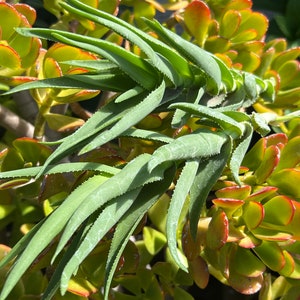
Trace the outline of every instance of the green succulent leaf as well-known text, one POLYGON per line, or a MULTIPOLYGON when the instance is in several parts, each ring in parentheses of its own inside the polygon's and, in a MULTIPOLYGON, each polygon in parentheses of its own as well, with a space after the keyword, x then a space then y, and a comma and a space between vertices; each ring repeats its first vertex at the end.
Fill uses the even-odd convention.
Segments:
POLYGON ((45 220, 39 228, 35 231, 28 244, 26 239, 26 247, 19 256, 7 278, 0 295, 0 299, 6 299, 7 296, 30 265, 38 256, 53 240, 66 224, 68 220, 81 202, 83 197, 87 197, 100 185, 108 179, 101 175, 96 175, 85 182, 84 185, 79 186, 60 206, 59 209, 54 210, 52 214, 45 220))
POLYGON ((191 134, 180 137, 172 142, 168 144, 162 146, 157 149, 153 154, 149 162, 148 167, 150 171, 166 161, 187 160, 197 159, 203 158, 207 158, 220 153, 222 145, 228 140, 228 136, 221 132, 214 132, 204 129, 198 131, 191 134))
POLYGON ((173 141, 174 141, 174 139, 167 136, 154 131, 141 129, 132 128, 128 128, 130 129, 124 131, 122 134, 122 136, 126 137, 130 137, 145 140, 154 141, 164 143, 169 143, 173 141))
POLYGON ((88 224, 86 221, 86 226, 82 226, 70 242, 70 243, 66 251, 60 261, 51 277, 51 278, 47 287, 43 294, 43 300, 49 300, 53 299, 54 296, 59 288, 59 284, 61 275, 66 265, 73 256, 76 250, 80 244, 80 242, 85 235, 91 224, 88 224))
MULTIPOLYGON (((179 128, 185 125, 190 117, 191 117, 191 113, 185 110, 177 109, 176 109, 173 116, 171 125, 175 128, 179 128)), ((204 89, 202 88, 198 89, 190 89, 186 95, 185 95, 187 103, 188 102, 193 102, 194 104, 198 104, 204 94, 204 89), (189 100, 192 99, 192 101, 189 100)))
POLYGON ((75 0, 71 0, 67 3, 62 3, 63 7, 70 11, 109 28, 122 36, 127 40, 136 45, 145 53, 154 67, 165 75, 175 86, 184 85, 192 81, 193 77, 190 67, 187 61, 165 44, 152 37, 136 27, 128 23, 123 20, 103 11, 97 10, 81 2, 75 0))
MULTIPOLYGON (((130 207, 135 200, 142 188, 141 187, 131 190, 120 196, 111 200, 93 223, 91 227, 86 234, 84 238, 78 246, 72 257, 69 260, 64 268, 61 278, 60 287, 62 294, 66 294, 65 293, 68 287, 68 283, 72 275, 82 262, 95 247, 98 243, 104 236, 118 221, 130 207)), ((69 228, 68 223, 66 227, 63 234, 57 247, 56 255, 54 257, 61 251, 64 245, 69 228)), ((72 219, 69 220, 72 222, 72 219)))
POLYGON ((222 209, 218 209, 214 214, 208 226, 207 234, 206 237, 206 241, 207 247, 208 247, 213 250, 216 250, 221 248, 226 242, 228 238, 229 232, 229 223, 228 218, 226 214, 222 209))
POLYGON ((102 133, 96 137, 79 152, 82 154, 102 145, 111 140, 119 136, 124 131, 128 129, 133 126, 154 110, 162 101, 165 90, 165 85, 164 80, 158 88, 153 91, 140 103, 133 108, 126 114, 110 129, 102 133))
MULTIPOLYGON (((117 174, 120 170, 116 168, 101 164, 90 162, 76 162, 72 163, 62 163, 58 165, 48 165, 44 172, 45 175, 50 174, 54 174, 70 172, 91 171, 96 171, 101 173, 113 175, 117 174)), ((34 177, 41 171, 43 167, 30 167, 32 168, 27 168, 10 171, 2 172, 0 174, 0 179, 12 178, 25 177, 34 177)))
POLYGON ((107 184, 103 184, 94 189, 92 194, 87 197, 76 210, 69 219, 63 233, 56 251, 55 256, 61 251, 72 235, 80 225, 81 223, 98 209, 107 203, 112 199, 120 196, 132 190, 134 190, 142 186, 147 183, 157 181, 162 179, 165 166, 159 168, 154 172, 150 174, 147 169, 148 162, 151 156, 147 154, 144 154, 139 156, 125 166, 119 173, 112 177, 110 179, 107 184))
POLYGON ((167 169, 164 175, 164 180, 160 181, 150 184, 144 186, 141 192, 135 201, 130 208, 123 216, 120 220, 116 227, 114 235, 112 240, 110 249, 107 260, 106 268, 105 291, 105 299, 107 299, 109 290, 113 277, 113 276, 122 253, 130 237, 147 211, 168 188, 172 181, 175 174, 175 169, 174 164, 171 168, 167 169))
POLYGON ((95 53, 105 58, 114 63, 140 85, 147 89, 151 89, 156 85, 157 81, 160 77, 156 70, 144 59, 108 41, 85 36, 78 34, 67 32, 51 29, 17 28, 18 32, 26 36, 33 36, 41 38, 45 38, 56 42, 60 42, 95 53))
POLYGON ((247 122, 244 123, 245 127, 245 131, 243 136, 236 147, 235 148, 232 154, 229 162, 229 166, 233 177, 236 182, 240 185, 241 185, 241 183, 239 177, 239 169, 250 144, 253 132, 253 129, 251 125, 247 122))
POLYGON ((50 78, 42 80, 28 82, 21 85, 17 86, 2 94, 3 95, 7 95, 30 89, 56 88, 61 89, 81 89, 102 90, 106 90, 118 92, 123 92, 134 87, 135 86, 135 82, 122 72, 118 71, 109 74, 99 74, 67 75, 60 77, 50 78))
POLYGON ((116 104, 113 100, 104 106, 99 110, 93 114, 91 118, 80 128, 73 134, 60 141, 61 145, 50 155, 39 173, 37 176, 42 175, 44 171, 50 163, 55 162, 65 156, 74 152, 78 149, 81 149, 83 145, 86 145, 95 136, 104 129, 110 126, 122 118, 130 109, 136 105, 141 101, 140 97, 136 98, 132 98, 131 101, 126 101, 116 104))
POLYGON ((255 253, 265 264, 267 266, 274 271, 279 271, 284 267, 285 261, 284 255, 282 250, 278 244, 274 242, 263 241, 260 245, 254 248, 253 250, 255 253))
POLYGON ((220 68, 218 63, 210 53, 191 43, 187 41, 178 35, 171 31, 163 27, 162 27, 160 23, 156 21, 152 21, 144 19, 148 26, 153 30, 161 37, 167 41, 172 47, 189 60, 204 71, 207 75, 212 86, 212 88, 216 93, 221 90, 222 84, 222 77, 220 68))
POLYGON ((197 230, 198 226, 198 221, 202 210, 206 200, 212 188, 221 175, 224 168, 230 156, 232 148, 231 141, 229 140, 223 145, 219 154, 213 156, 208 159, 201 160, 199 166, 197 174, 194 180, 190 190, 190 203, 189 207, 190 229, 192 237, 196 239, 197 230))
POLYGON ((177 229, 182 209, 186 200, 194 179, 197 173, 199 162, 195 160, 196 161, 187 161, 184 166, 181 173, 180 177, 177 181, 176 185, 170 204, 167 217, 166 230, 170 252, 176 262, 181 268, 187 272, 187 267, 186 262, 183 262, 181 258, 178 254, 177 243, 177 229))
MULTIPOLYGON (((232 132, 236 131, 237 137, 241 136, 244 130, 244 126, 240 123, 222 113, 208 107, 196 104, 188 103, 182 103, 178 102, 180 103, 172 104, 168 107, 171 108, 178 108, 185 111, 189 112, 194 115, 196 116, 203 117, 207 118, 212 121, 218 125, 224 130, 228 129, 232 132)), ((233 138, 235 138, 234 135, 233 138)))

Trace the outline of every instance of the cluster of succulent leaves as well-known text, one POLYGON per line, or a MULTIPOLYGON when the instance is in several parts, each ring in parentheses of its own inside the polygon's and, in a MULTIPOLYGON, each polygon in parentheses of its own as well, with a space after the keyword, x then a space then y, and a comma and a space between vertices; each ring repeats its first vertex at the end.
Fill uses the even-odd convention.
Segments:
POLYGON ((210 275, 243 294, 260 293, 260 299, 296 299, 299 295, 300 276, 299 245, 300 192, 299 187, 300 137, 299 114, 299 48, 289 49, 285 39, 264 40, 268 26, 268 18, 251 9, 251 0, 221 1, 173 1, 164 5, 154 1, 66 1, 45 1, 45 7, 59 19, 51 28, 31 28, 36 14, 28 5, 0 3, 1 12, 7 19, 0 19, 1 31, 0 51, 6 59, 1 61, 0 78, 3 100, 18 92, 29 90, 39 109, 35 125, 35 138, 17 138, 1 152, 0 195, 1 229, 14 222, 12 249, 5 245, 1 246, 1 274, 8 274, 4 281, 0 299, 19 299, 23 296, 43 294, 42 299, 165 299, 193 299, 185 287, 195 283, 201 288, 206 288, 210 275), (54 113, 51 108, 60 105, 70 105, 106 93, 112 96, 104 99, 99 109, 87 120, 70 115, 54 113), (52 129, 66 134, 60 140, 39 142, 45 134, 45 123, 52 129), (163 13, 166 9, 174 11, 163 25, 154 19, 157 10, 163 13), (164 252, 164 258, 154 264, 152 260, 164 252), (257 132, 262 136, 250 149, 257 132), (16 242, 20 226, 24 236, 16 242), (39 283, 33 287, 27 283, 33 280, 39 283))

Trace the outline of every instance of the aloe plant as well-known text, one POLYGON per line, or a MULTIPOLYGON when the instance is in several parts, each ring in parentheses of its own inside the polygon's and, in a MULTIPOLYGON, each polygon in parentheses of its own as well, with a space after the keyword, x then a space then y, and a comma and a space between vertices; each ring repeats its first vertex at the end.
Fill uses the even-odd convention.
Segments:
MULTIPOLYGON (((298 254, 299 230, 297 226, 299 190, 297 185, 299 160, 297 149, 299 145, 298 102, 294 100, 286 112, 286 104, 280 106, 280 98, 286 89, 289 96, 293 95, 299 72, 294 71, 291 82, 278 81, 296 61, 298 49, 291 50, 278 46, 278 41, 265 45, 262 40, 268 21, 263 15, 252 12, 250 2, 237 1, 219 6, 213 1, 194 1, 185 7, 183 20, 190 33, 197 34, 193 43, 154 20, 138 18, 144 24, 141 29, 114 15, 77 0, 69 0, 61 3, 58 10, 69 16, 78 18, 81 27, 105 28, 131 45, 127 48, 110 38, 102 39, 92 34, 84 35, 81 29, 77 32, 70 32, 59 29, 17 28, 17 34, 28 39, 46 39, 55 43, 47 52, 42 52, 37 66, 42 65, 41 69, 32 69, 27 72, 38 79, 19 85, 6 92, 5 96, 30 89, 39 104, 42 116, 56 129, 62 128, 55 123, 62 119, 67 123, 66 116, 55 116, 48 111, 51 105, 82 100, 101 91, 114 92, 98 110, 75 132, 55 142, 37 143, 33 141, 16 140, 12 148, 1 153, 0 189, 21 188, 25 184, 35 184, 39 190, 34 193, 42 200, 45 217, 32 223, 38 223, 0 260, 0 266, 6 268, 14 260, 0 295, 0 299, 6 299, 17 284, 22 284, 22 276, 31 268, 37 270, 53 264, 53 273, 43 294, 43 300, 58 297, 58 289, 67 299, 71 293, 95 299, 126 299, 127 295, 118 290, 111 290, 111 286, 122 285, 136 298, 163 299, 166 294, 176 299, 191 299, 181 285, 191 285, 193 281, 201 288, 205 288, 210 274, 241 293, 252 294, 260 291, 262 299, 273 299, 284 296, 284 292, 294 296, 299 277, 298 254), (247 59, 241 69, 214 51, 208 51, 209 45, 220 42, 220 35, 212 40, 206 37, 215 28, 220 28, 220 34, 227 36, 228 50, 249 35, 249 26, 259 20, 263 25, 250 40, 266 49, 257 60, 256 68, 246 67, 247 59), (146 266, 162 249, 166 249, 166 262, 157 263, 149 270, 146 266), (262 67, 263 58, 270 48, 278 53, 262 67), (227 25, 233 17, 237 21, 236 32, 226 33, 227 25), (255 131, 264 137, 248 151, 255 131), (26 144, 42 155, 27 158, 26 144), (78 152, 77 161, 61 163, 61 159, 69 157, 78 152), (276 272, 280 275, 273 283, 267 270, 276 272), (141 231, 143 240, 132 241, 131 237, 141 231), (278 127, 285 132, 269 135, 271 130, 278 127), (145 226, 145 215, 152 221, 153 227, 145 226), (207 17, 199 20, 195 17, 198 12, 207 17), (10 156, 17 157, 16 163, 12 165, 10 156), (193 32, 195 24, 203 30, 193 32), (57 146, 52 153, 47 146, 57 146), (216 19, 210 14, 210 9, 214 11, 216 19), (73 58, 61 51, 70 52, 73 58), (206 200, 213 196, 211 203, 206 200)), ((250 45, 244 43, 240 50, 250 45)))

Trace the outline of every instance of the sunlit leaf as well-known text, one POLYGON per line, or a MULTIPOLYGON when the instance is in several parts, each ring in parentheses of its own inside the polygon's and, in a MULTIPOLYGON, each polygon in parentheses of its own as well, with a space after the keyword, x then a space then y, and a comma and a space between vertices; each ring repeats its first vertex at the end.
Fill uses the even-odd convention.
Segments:
POLYGON ((209 23, 211 18, 211 14, 210 9, 206 3, 202 1, 193 1, 185 8, 184 15, 184 22, 188 29, 192 34, 195 38, 201 47, 202 46, 207 34, 208 28, 209 23))
POLYGON ((268 201, 264 204, 265 211, 264 222, 266 222, 281 225, 285 225, 289 224, 292 220, 294 216, 295 210, 296 209, 291 199, 286 196, 280 195, 275 197, 274 197, 268 201), (280 210, 277 208, 280 207, 280 210))
POLYGON ((206 240, 207 246, 211 249, 216 250, 220 248, 226 243, 229 233, 229 228, 228 219, 225 213, 222 209, 218 209, 218 211, 214 214, 210 223, 209 224, 206 236, 206 240))
POLYGON ((152 170, 159 165, 166 161, 179 160, 185 159, 186 160, 200 158, 210 157, 214 155, 219 154, 222 146, 227 140, 227 136, 221 133, 216 132, 212 132, 208 130, 199 130, 199 132, 184 136, 178 138, 171 143, 162 146, 155 151, 149 163, 149 169, 152 170))
POLYGON ((232 10, 227 10, 225 14, 223 16, 220 23, 220 35, 226 38, 228 38, 230 39, 235 33, 239 27, 241 20, 241 15, 238 11, 232 10))
POLYGON ((285 261, 284 255, 281 249, 276 243, 263 241, 261 245, 254 248, 253 250, 260 259, 270 268, 275 271, 279 271, 284 267, 285 261))
POLYGON ((263 220, 265 212, 264 211, 264 206, 258 202, 250 201, 246 203, 243 208, 243 219, 245 223, 250 230, 252 230, 256 228, 260 225, 263 220))

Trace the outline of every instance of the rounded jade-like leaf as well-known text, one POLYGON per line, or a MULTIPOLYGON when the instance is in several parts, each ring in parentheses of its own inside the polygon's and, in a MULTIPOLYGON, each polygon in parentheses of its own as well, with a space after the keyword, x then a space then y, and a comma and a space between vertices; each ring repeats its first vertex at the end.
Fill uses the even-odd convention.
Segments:
POLYGON ((264 264, 272 270, 278 272, 284 268, 285 262, 285 257, 283 251, 278 244, 274 242, 264 241, 260 244, 260 245, 254 248, 253 250, 258 257, 262 260, 264 264))
POLYGON ((24 167, 24 159, 22 156, 16 149, 12 148, 6 148, 0 152, 1 172, 2 172, 19 169, 24 167))
POLYGON ((236 185, 237 186, 232 186, 223 188, 216 191, 215 193, 218 198, 227 198, 243 200, 248 197, 250 196, 251 190, 251 186, 247 185, 240 186, 236 185))
POLYGON ((250 72, 254 72, 259 66, 261 62, 260 56, 257 54, 253 52, 242 50, 243 51, 239 51, 237 58, 234 61, 235 64, 238 63, 242 65, 242 69, 245 71, 250 72))
POLYGON ((151 255, 155 255, 156 254, 164 247, 167 242, 167 239, 165 235, 159 231, 156 230, 156 229, 146 226, 143 229, 143 235, 145 243, 145 245, 148 251, 151 255))
POLYGON ((271 68, 275 70, 279 70, 285 63, 292 60, 296 60, 299 57, 300 53, 300 47, 294 47, 296 48, 292 48, 285 51, 282 51, 272 62, 271 68))
POLYGON ((229 39, 235 34, 239 27, 241 22, 241 14, 236 10, 230 10, 226 11, 222 18, 220 22, 220 35, 225 38, 229 39))
POLYGON ((45 115, 44 116, 50 128, 56 131, 61 132, 71 132, 82 126, 85 122, 81 119, 63 115, 50 113, 45 115))
MULTIPOLYGON (((45 55, 44 61, 45 63, 47 58, 51 58, 59 63, 64 61, 77 60, 95 60, 96 56, 95 55, 88 52, 75 47, 58 43, 55 43, 54 45, 49 48, 45 55)), ((67 64, 59 64, 59 66, 63 74, 70 73, 71 73, 74 68, 74 66, 67 64)))
POLYGON ((288 169, 283 169, 278 172, 277 172, 270 177, 267 181, 269 184, 278 187, 279 191, 284 194, 291 196, 291 197, 300 198, 300 184, 299 186, 300 178, 300 170, 296 168, 286 168, 288 169))
POLYGON ((284 269, 279 273, 290 278, 298 280, 300 279, 300 259, 296 256, 298 255, 292 255, 289 257, 287 257, 291 254, 289 252, 287 256, 286 259, 286 261, 287 267, 282 268, 284 269), (291 270, 293 269, 294 270, 290 273, 287 272, 291 270), (289 274, 287 275, 284 274, 289 274))
POLYGON ((221 208, 224 211, 228 218, 231 218, 232 216, 235 212, 237 210, 241 207, 242 207, 245 202, 243 200, 227 198, 216 198, 218 199, 213 199, 212 201, 215 205, 217 208, 221 208))
POLYGON ((285 168, 293 168, 297 166, 300 162, 300 136, 296 136, 288 141, 288 142, 283 148, 281 152, 280 159, 280 161, 276 169, 276 171, 278 171, 285 168))
POLYGON ((274 133, 276 134, 272 134, 264 138, 262 138, 266 140, 266 147, 268 147, 272 145, 278 145, 276 146, 282 145, 286 145, 288 141, 288 138, 286 134, 282 133, 274 133))
POLYGON ((229 224, 228 219, 226 214, 222 209, 218 209, 214 214, 209 224, 208 229, 206 235, 206 245, 211 249, 212 249, 216 250, 221 248, 226 242, 228 238, 229 232, 229 224))
POLYGON ((298 201, 292 200, 293 206, 295 207, 294 214, 292 219, 288 224, 283 227, 286 231, 291 233, 292 235, 293 240, 295 240, 300 241, 300 228, 299 224, 300 216, 300 204, 298 201))
POLYGON ((240 0, 236 1, 224 1, 228 3, 226 6, 226 9, 234 9, 238 10, 249 9, 252 7, 252 1, 250 0, 240 0))
POLYGON ((254 146, 249 150, 245 156, 243 161, 242 164, 243 165, 247 167, 251 170, 255 170, 258 168, 262 161, 263 161, 266 149, 272 145, 285 145, 288 141, 286 134, 280 133, 276 133, 260 139, 256 142, 254 146))
POLYGON ((207 286, 209 279, 209 275, 208 266, 206 262, 201 256, 197 256, 195 259, 189 262, 189 270, 196 285, 202 289, 203 289, 207 286))
MULTIPOLYGON (((285 258, 285 263, 284 267, 280 270, 280 275, 282 275, 288 277, 293 276, 292 274, 296 275, 295 268, 295 261, 293 257, 288 251, 284 250, 283 249, 283 254, 285 258)), ((299 273, 298 276, 300 275, 299 273)))
POLYGON ((257 238, 264 241, 277 242, 287 242, 293 238, 293 236, 286 227, 281 226, 281 227, 271 224, 271 225, 267 223, 264 223, 260 225, 262 226, 252 230, 253 235, 257 238))
POLYGON ((10 76, 22 74, 26 68, 32 65, 38 56, 41 45, 40 40, 36 38, 26 37, 16 33, 15 28, 22 27, 31 27, 32 22, 35 20, 35 11, 27 5, 23 4, 10 5, 10 4, 4 2, 0 2, 0 16, 1 14, 0 25, 1 30, 0 39, 0 44, 3 46, 1 50, 0 61, 1 70, 0 75, 6 76, 10 76), (5 52, 4 46, 10 47, 5 52), (10 56, 6 55, 10 54, 10 56))
POLYGON ((182 245, 182 249, 188 261, 192 261, 198 257, 200 253, 201 249, 200 246, 201 248, 200 234, 199 236, 197 235, 196 239, 193 238, 190 231, 190 223, 186 222, 182 230, 181 239, 182 245))
POLYGON ((257 184, 263 184, 272 173, 275 169, 279 162, 280 158, 280 148, 275 145, 270 145, 265 151, 264 157, 263 160, 260 165, 256 170, 254 173, 256 180, 257 184))
POLYGON ((273 196, 274 196, 278 189, 277 187, 269 186, 264 186, 253 193, 245 200, 248 201, 253 201, 260 202, 263 200, 271 198, 273 196))
POLYGON ((130 241, 129 241, 126 246, 119 261, 116 274, 119 275, 129 273, 127 274, 134 273, 135 273, 139 264, 140 255, 139 254, 138 249, 134 242, 130 241))
MULTIPOLYGON (((54 103, 57 104, 64 104, 76 102, 85 100, 90 99, 97 96, 100 92, 99 90, 90 90, 70 89, 62 89, 55 95, 55 99, 54 103)), ((82 126, 83 125, 81 120, 77 119, 75 126, 76 127, 80 122, 82 126)))
POLYGON ((159 115, 155 114, 151 114, 147 116, 137 124, 137 127, 143 129, 151 130, 152 129, 159 128, 162 124, 162 120, 159 115))
POLYGON ((206 38, 207 33, 209 24, 211 19, 211 14, 210 9, 206 3, 202 1, 192 1, 186 8, 184 14, 184 20, 185 24, 189 31, 195 38, 198 43, 198 44, 202 46, 206 38))
POLYGON ((267 145, 267 142, 265 138, 260 138, 255 144, 246 154, 242 162, 242 165, 247 167, 251 170, 256 170, 259 166, 263 159, 265 150, 267 145))
POLYGON ((34 8, 29 5, 22 3, 17 3, 12 6, 19 12, 19 13, 26 17, 26 18, 30 25, 33 25, 36 19, 36 12, 34 8))
POLYGON ((34 166, 38 165, 42 165, 48 157, 52 152, 51 148, 45 145, 38 143, 38 141, 34 139, 25 137, 27 138, 19 138, 13 141, 13 145, 16 150, 20 153, 24 160, 27 164, 29 163, 33 165, 34 166))
POLYGON ((259 54, 261 56, 260 54, 261 52, 264 48, 264 42, 254 40, 256 41, 251 41, 240 44, 235 45, 234 48, 235 50, 240 51, 244 51, 253 52, 259 54))
POLYGON ((265 203, 264 206, 265 211, 264 222, 281 225, 288 225, 292 220, 294 216, 296 208, 294 205, 293 201, 289 197, 281 195, 277 195, 279 196, 274 197, 265 203))
POLYGON ((1 17, 0 21, 1 33, 1 39, 4 40, 9 40, 14 33, 15 35, 15 31, 14 28, 18 27, 20 25, 21 21, 21 16, 15 8, 11 5, 5 2, 0 2, 0 13, 1 17))
POLYGON ((262 274, 256 277, 252 277, 242 276, 239 273, 231 272, 230 271, 230 275, 228 279, 228 284, 234 289, 240 293, 247 295, 249 295, 257 293, 261 288, 263 284, 264 279, 262 274))
POLYGON ((246 277, 254 278, 259 276, 259 275, 263 274, 266 269, 266 267, 264 263, 249 249, 244 248, 236 246, 237 247, 233 248, 230 254, 229 268, 230 272, 234 272, 246 277))
POLYGON ((77 276, 71 278, 68 285, 68 292, 83 297, 88 297, 98 291, 98 288, 96 287, 90 282, 85 278, 77 276))
POLYGON ((206 39, 204 47, 205 49, 206 50, 213 53, 223 53, 229 50, 231 45, 229 41, 226 39, 222 37, 218 36, 211 36, 206 39))
POLYGON ((259 40, 265 35, 269 24, 268 19, 265 15, 262 14, 257 12, 253 12, 252 10, 246 9, 240 11, 241 17, 241 24, 240 24, 238 32, 248 31, 246 30, 253 29, 256 33, 256 39, 259 40))
POLYGON ((278 71, 280 78, 280 89, 283 90, 291 89, 297 87, 300 79, 300 64, 299 62, 295 60, 290 60, 292 61, 288 61, 281 66, 278 70, 278 71))
POLYGON ((288 107, 293 106, 298 107, 298 103, 297 99, 299 99, 300 95, 300 87, 295 87, 295 88, 287 90, 281 90, 277 93, 276 98, 274 104, 274 106, 279 108, 281 107, 286 108, 290 108, 288 107))
POLYGON ((255 40, 257 36, 257 32, 253 29, 248 29, 243 31, 242 31, 238 33, 233 37, 231 38, 231 42, 233 45, 242 43, 250 41, 255 40))
MULTIPOLYGON (((0 43, 0 65, 3 69, 3 67, 11 69, 16 69, 21 68, 21 59, 17 51, 14 50, 14 49, 7 45, 3 44, 0 43)), ((2 73, 4 72, 3 71, 1 70, 0 74, 3 75, 7 75, 2 73)))
POLYGON ((260 225, 263 220, 265 212, 264 207, 261 203, 253 201, 248 201, 243 207, 243 212, 242 217, 246 225, 249 230, 252 230, 256 228, 260 225))

